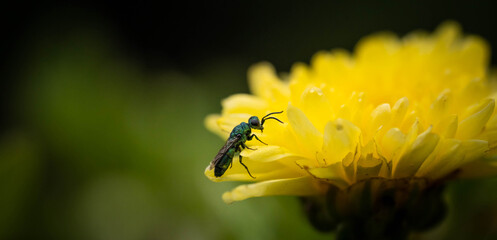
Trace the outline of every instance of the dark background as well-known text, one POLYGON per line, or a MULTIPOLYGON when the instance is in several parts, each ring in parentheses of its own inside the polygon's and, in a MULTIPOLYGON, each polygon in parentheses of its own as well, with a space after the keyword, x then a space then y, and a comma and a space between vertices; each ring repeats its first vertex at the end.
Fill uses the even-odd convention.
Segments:
MULTIPOLYGON (((21 2, 13 6, 6 6, 2 12, 1 19, 4 35, 1 40, 3 67, 9 75, 23 70, 19 68, 29 54, 28 46, 38 41, 50 41, 49 38, 58 38, 81 28, 90 28, 111 38, 111 45, 146 71, 156 72, 166 69, 175 69, 186 73, 195 72, 209 64, 226 61, 234 62, 243 67, 264 60, 271 61, 279 71, 287 71, 295 61, 308 62, 313 53, 323 49, 342 48, 352 50, 356 42, 365 35, 384 30, 395 32, 401 36, 410 31, 419 29, 432 30, 443 21, 456 20, 462 25, 465 32, 483 36, 493 47, 497 41, 497 32, 494 28, 497 21, 494 1, 479 1, 471 4, 466 1, 363 1, 355 3, 344 1, 313 1, 304 4, 298 1, 212 1, 161 3, 134 2, 130 3, 103 1, 96 3, 72 3, 65 1, 49 1, 45 3, 21 2)), ((6 90, 20 84, 8 78, 2 78, 2 89, 6 90)), ((491 55, 495 55, 494 48, 491 55)))
MULTIPOLYGON (((401 36, 413 30, 421 29, 432 31, 443 21, 454 20, 460 23, 465 33, 481 35, 492 47, 492 56, 496 56, 497 36, 497 9, 493 1, 411 1, 372 1, 358 2, 310 1, 221 1, 157 3, 103 1, 82 3, 49 1, 44 3, 22 2, 3 7, 0 16, 1 38, 0 125, 0 239, 42 238, 61 239, 270 239, 309 237, 328 239, 330 235, 316 233, 302 216, 299 202, 293 198, 275 198, 253 199, 227 206, 221 200, 221 193, 236 185, 211 183, 203 175, 203 170, 223 141, 204 129, 203 120, 207 114, 221 111, 219 101, 233 93, 247 92, 246 70, 251 64, 261 61, 271 61, 279 72, 288 72, 294 62, 308 62, 314 53, 320 50, 344 48, 350 51, 361 37, 378 31, 389 30, 401 36)), ((447 200, 460 212, 451 214, 441 227, 420 237, 431 239, 497 239, 497 193, 496 178, 453 183, 447 191, 447 200)))

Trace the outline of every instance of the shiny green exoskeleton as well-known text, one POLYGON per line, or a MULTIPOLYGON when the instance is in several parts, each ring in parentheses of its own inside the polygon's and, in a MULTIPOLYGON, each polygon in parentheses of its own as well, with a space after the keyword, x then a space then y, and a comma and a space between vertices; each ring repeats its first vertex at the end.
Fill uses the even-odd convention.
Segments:
POLYGON ((215 177, 221 177, 232 164, 233 159, 238 153, 240 164, 244 166, 250 176, 255 179, 251 174, 247 167, 242 161, 242 157, 240 153, 244 148, 255 150, 250 148, 246 146, 245 141, 255 138, 262 143, 268 145, 261 141, 256 135, 252 133, 251 129, 257 129, 263 131, 263 125, 265 121, 269 119, 273 119, 283 123, 283 122, 276 118, 269 115, 275 114, 279 114, 283 112, 283 111, 280 112, 274 112, 270 113, 265 116, 259 122, 259 118, 255 116, 250 117, 247 123, 243 122, 233 128, 228 139, 225 144, 218 153, 213 160, 210 165, 209 169, 214 168, 214 173, 215 177))

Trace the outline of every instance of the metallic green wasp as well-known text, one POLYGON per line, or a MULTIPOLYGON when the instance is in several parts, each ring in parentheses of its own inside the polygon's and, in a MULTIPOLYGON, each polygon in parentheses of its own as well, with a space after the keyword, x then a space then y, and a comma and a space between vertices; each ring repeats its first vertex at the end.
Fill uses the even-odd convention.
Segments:
POLYGON ((233 128, 228 139, 225 144, 220 150, 210 164, 209 170, 214 169, 214 173, 215 177, 221 177, 225 172, 228 168, 232 166, 232 161, 235 155, 238 154, 240 164, 244 166, 250 176, 255 179, 251 174, 247 167, 242 161, 242 157, 240 153, 244 148, 255 150, 246 146, 245 142, 248 140, 252 140, 254 137, 263 144, 267 144, 263 142, 254 134, 252 134, 251 129, 257 129, 263 131, 263 125, 265 121, 269 119, 273 119, 283 123, 283 122, 276 118, 269 115, 275 114, 279 114, 283 112, 283 111, 279 112, 274 112, 270 113, 263 117, 261 121, 259 121, 259 117, 255 116, 250 117, 247 123, 243 122, 233 128))

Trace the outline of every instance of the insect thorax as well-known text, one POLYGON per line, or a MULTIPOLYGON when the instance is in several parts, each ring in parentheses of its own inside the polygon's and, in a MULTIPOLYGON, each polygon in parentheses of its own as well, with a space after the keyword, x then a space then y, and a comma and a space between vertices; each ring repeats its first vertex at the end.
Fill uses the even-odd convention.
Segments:
POLYGON ((244 122, 240 123, 240 124, 233 128, 232 132, 230 133, 230 137, 234 137, 239 134, 247 136, 250 135, 251 131, 251 130, 248 124, 244 122))

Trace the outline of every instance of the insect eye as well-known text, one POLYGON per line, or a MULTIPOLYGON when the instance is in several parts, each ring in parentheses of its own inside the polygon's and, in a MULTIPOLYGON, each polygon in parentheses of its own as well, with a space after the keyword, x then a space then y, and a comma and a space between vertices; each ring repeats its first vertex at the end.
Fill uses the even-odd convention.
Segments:
POLYGON ((260 124, 258 119, 254 118, 255 119, 251 119, 250 124, 251 122, 251 125, 255 126, 259 126, 259 124, 260 124))

